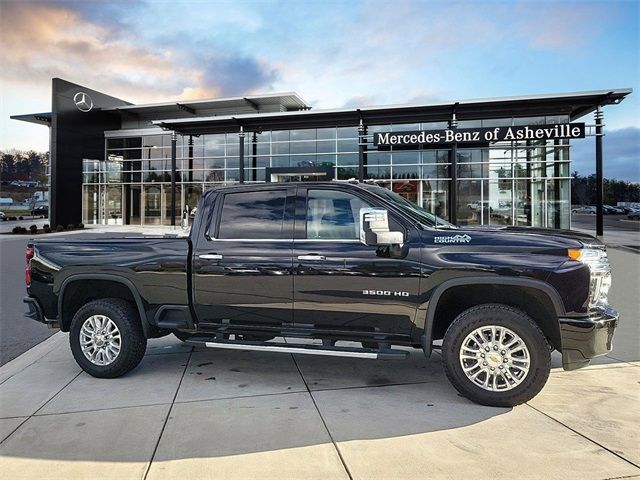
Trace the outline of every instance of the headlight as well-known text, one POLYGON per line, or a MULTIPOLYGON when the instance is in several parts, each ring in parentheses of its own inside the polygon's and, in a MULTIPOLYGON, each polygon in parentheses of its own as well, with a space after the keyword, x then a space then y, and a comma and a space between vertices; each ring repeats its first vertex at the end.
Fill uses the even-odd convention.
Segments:
POLYGON ((572 249, 568 250, 568 256, 574 260, 580 261, 588 266, 591 272, 589 294, 589 305, 592 306, 599 303, 607 303, 609 290, 611 285, 611 272, 607 254, 604 249, 586 248, 582 249, 572 249))

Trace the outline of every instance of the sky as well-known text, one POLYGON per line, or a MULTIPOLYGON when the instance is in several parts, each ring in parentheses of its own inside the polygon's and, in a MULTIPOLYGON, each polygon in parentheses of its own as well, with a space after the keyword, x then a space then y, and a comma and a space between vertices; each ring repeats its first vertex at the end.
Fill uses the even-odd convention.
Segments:
MULTIPOLYGON (((632 87, 635 92, 621 104, 605 107, 605 177, 640 182, 640 89, 639 42, 640 1, 412 1, 408 0, 186 1, 90 1, 36 1, 0 0, 0 149, 48 149, 48 128, 8 119, 10 115, 51 111, 51 77, 60 77, 135 103, 208 98, 272 92, 296 91, 316 109, 444 101, 532 94, 598 90, 632 87)), ((586 175, 594 172, 593 138, 572 142, 572 169, 586 175)))

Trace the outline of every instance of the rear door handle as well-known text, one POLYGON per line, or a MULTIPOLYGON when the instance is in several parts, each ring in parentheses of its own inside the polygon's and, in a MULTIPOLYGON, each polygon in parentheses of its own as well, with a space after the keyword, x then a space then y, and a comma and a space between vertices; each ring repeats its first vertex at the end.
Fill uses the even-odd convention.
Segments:
POLYGON ((297 257, 298 260, 309 261, 322 261, 326 260, 326 257, 322 255, 301 255, 297 257))
POLYGON ((223 257, 223 255, 219 254, 202 254, 197 257, 201 259, 214 260, 221 260, 223 257))

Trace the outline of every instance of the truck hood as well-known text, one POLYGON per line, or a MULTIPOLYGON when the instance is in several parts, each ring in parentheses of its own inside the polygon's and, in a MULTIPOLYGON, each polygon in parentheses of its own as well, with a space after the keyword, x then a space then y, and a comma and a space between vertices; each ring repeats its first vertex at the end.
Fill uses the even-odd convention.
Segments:
POLYGON ((574 240, 580 242, 584 246, 604 246, 603 242, 591 235, 586 233, 572 230, 560 229, 539 228, 535 227, 527 227, 508 226, 499 228, 501 231, 526 234, 550 236, 574 240))
POLYGON ((603 247, 603 243, 594 237, 585 233, 569 230, 508 226, 479 226, 477 227, 462 227, 455 229, 446 229, 438 230, 434 235, 434 243, 449 244, 485 245, 498 248, 503 247, 520 247, 536 249, 557 249, 582 248, 586 246, 592 246, 603 247))

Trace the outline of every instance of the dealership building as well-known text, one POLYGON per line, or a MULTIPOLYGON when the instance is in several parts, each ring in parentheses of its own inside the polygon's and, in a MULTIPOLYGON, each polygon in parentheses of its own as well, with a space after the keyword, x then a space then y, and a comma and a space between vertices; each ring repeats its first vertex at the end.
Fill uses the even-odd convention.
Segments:
POLYGON ((50 126, 50 224, 171 225, 185 209, 194 210, 204 190, 234 183, 353 179, 374 182, 390 189, 443 218, 458 225, 516 225, 559 228, 570 227, 571 139, 596 136, 594 156, 597 176, 602 177, 603 106, 620 103, 632 89, 509 97, 395 106, 374 106, 320 110, 313 109, 296 93, 253 95, 242 97, 181 101, 137 105, 57 78, 52 83, 52 112, 18 115, 11 118, 50 126))

